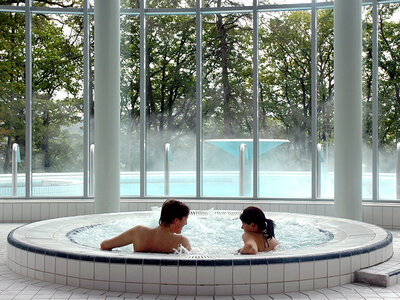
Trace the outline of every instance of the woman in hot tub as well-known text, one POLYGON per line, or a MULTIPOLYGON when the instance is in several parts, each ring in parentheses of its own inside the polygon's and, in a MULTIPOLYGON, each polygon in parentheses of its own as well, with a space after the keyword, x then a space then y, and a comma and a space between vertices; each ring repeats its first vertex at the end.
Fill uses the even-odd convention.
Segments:
POLYGON ((256 254, 259 252, 264 252, 272 250, 279 244, 275 237, 274 231, 275 223, 271 220, 265 218, 263 211, 256 207, 250 206, 243 210, 242 214, 240 215, 240 219, 242 222, 242 228, 244 231, 242 237, 244 244, 243 248, 239 249, 240 254, 256 254))

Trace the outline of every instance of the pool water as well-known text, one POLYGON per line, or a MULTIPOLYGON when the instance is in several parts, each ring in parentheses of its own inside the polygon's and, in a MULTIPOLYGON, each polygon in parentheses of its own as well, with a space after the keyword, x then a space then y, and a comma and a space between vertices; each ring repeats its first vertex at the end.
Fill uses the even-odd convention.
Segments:
MULTIPOLYGON (((239 213, 233 215, 232 213, 215 213, 214 210, 209 210, 206 216, 199 216, 195 214, 191 214, 188 219, 188 224, 183 228, 182 232, 190 241, 192 248, 191 254, 214 255, 236 253, 239 248, 243 246, 242 237, 243 231, 241 228, 241 222, 239 218, 239 213)), ((78 244, 93 248, 99 248, 102 241, 117 235, 132 227, 140 224, 150 227, 157 227, 160 208, 154 208, 150 217, 138 215, 138 217, 132 218, 122 217, 119 220, 107 223, 80 228, 69 233, 68 238, 72 241, 78 244)), ((280 243, 279 249, 294 249, 322 244, 327 242, 333 238, 333 235, 329 232, 321 230, 311 224, 295 222, 291 220, 285 220, 283 219, 276 222, 275 236, 280 243)), ((133 252, 132 244, 113 251, 133 252)))

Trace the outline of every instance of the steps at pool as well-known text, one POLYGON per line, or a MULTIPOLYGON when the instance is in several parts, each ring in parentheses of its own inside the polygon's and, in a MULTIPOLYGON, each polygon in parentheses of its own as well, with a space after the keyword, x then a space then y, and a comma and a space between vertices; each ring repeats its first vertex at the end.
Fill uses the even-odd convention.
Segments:
POLYGON ((356 271, 355 278, 356 282, 366 283, 378 286, 387 287, 400 283, 400 253, 394 253, 394 255, 387 261, 377 265, 356 271))

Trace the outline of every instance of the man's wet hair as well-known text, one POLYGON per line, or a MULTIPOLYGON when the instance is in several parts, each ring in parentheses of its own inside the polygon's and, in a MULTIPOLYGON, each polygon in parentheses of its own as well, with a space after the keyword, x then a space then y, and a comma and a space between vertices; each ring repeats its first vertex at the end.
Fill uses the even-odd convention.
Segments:
POLYGON ((190 210, 188 206, 182 202, 174 199, 167 199, 164 203, 161 210, 161 216, 160 214, 159 224, 164 226, 168 226, 173 223, 174 219, 177 218, 180 220, 184 217, 188 216, 190 210))

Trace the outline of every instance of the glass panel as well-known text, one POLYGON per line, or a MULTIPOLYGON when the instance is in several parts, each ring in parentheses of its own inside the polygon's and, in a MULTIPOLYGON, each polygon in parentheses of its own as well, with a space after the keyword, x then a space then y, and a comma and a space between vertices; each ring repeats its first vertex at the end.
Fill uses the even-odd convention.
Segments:
POLYGON ((148 8, 191 8, 196 7, 196 0, 161 0, 163 1, 157 0, 146 0, 146 4, 148 8))
POLYGON ((89 15, 89 23, 90 21, 89 30, 89 53, 90 59, 89 57, 90 62, 89 71, 89 117, 88 115, 89 122, 89 149, 90 153, 89 162, 89 193, 92 197, 94 194, 94 166, 91 165, 94 164, 94 138, 95 134, 94 129, 94 73, 94 15, 89 15), (93 186, 90 184, 92 182, 93 186))
POLYGON ((122 8, 126 8, 130 9, 135 8, 139 8, 139 0, 120 0, 120 7, 122 8))
POLYGON ((12 181, 12 152, 14 143, 19 145, 20 152, 18 158, 18 149, 16 158, 17 166, 17 196, 25 196, 25 127, 25 22, 25 18, 23 14, 6 13, 0 13, 0 21, 2 28, 0 32, 0 139, 0 197, 6 197, 13 196, 12 181))
POLYGON ((0 5, 4 5, 21 6, 25 6, 25 0, 0 0, 0 5))
POLYGON ((195 187, 196 145, 195 141, 196 95, 196 66, 195 19, 191 16, 177 16, 147 17, 147 48, 147 108, 148 115, 147 126, 147 195, 195 195, 196 191, 195 187), (170 145, 170 151, 165 160, 166 143, 170 145))
POLYGON ((252 6, 253 4, 253 0, 238 0, 234 1, 228 0, 203 0, 202 5, 202 7, 208 8, 206 7, 231 7, 248 6, 252 6))
POLYGON ((321 146, 321 153, 319 157, 320 161, 320 198, 334 198, 334 63, 333 58, 334 36, 334 13, 333 9, 318 10, 318 26, 317 30, 318 34, 317 40, 318 48, 317 71, 318 81, 317 80, 318 96, 317 114, 318 120, 318 142, 321 146))
POLYGON ((204 196, 240 196, 240 184, 239 161, 241 144, 246 144, 247 149, 245 153, 244 181, 243 196, 252 196, 252 140, 253 121, 252 112, 253 102, 252 73, 253 68, 252 61, 252 15, 221 14, 207 16, 203 18, 204 33, 203 40, 203 122, 202 126, 204 142, 203 183, 203 190, 204 196))
POLYGON ((48 15, 33 15, 32 41, 33 73, 33 143, 32 166, 33 177, 32 196, 82 196, 83 192, 83 103, 82 36, 82 16, 48 15))
POLYGON ((139 17, 123 16, 121 19, 121 51, 121 123, 120 151, 121 169, 121 195, 140 195, 140 52, 139 17))
POLYGON ((260 0, 260 4, 294 4, 305 3, 309 3, 312 1, 310 0, 260 0))
POLYGON ((82 7, 83 0, 55 0, 51 1, 45 0, 34 0, 32 3, 33 6, 44 7, 59 7, 63 8, 82 7))
POLYGON ((400 4, 389 4, 381 5, 379 9, 379 22, 380 26, 379 31, 379 86, 378 90, 379 106, 379 140, 380 144, 379 167, 379 197, 383 200, 387 200, 400 199, 400 187, 396 188, 396 167, 398 164, 398 158, 397 145, 400 141, 400 70, 398 64, 400 57, 399 38, 400 40, 400 4))
POLYGON ((260 71, 259 86, 260 90, 259 101, 260 136, 259 183, 259 193, 261 197, 280 197, 311 198, 311 192, 311 94, 311 57, 310 34, 311 15, 309 11, 260 13, 260 71), (263 153, 263 143, 265 152, 263 153))
POLYGON ((372 162, 373 164, 372 155, 372 18, 371 14, 372 8, 371 6, 362 6, 363 26, 363 47, 362 52, 363 61, 362 82, 363 86, 362 91, 363 96, 362 100, 363 126, 363 142, 362 159, 363 163, 362 168, 362 195, 363 199, 372 199, 372 191, 373 193, 372 184, 372 162))

